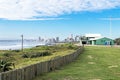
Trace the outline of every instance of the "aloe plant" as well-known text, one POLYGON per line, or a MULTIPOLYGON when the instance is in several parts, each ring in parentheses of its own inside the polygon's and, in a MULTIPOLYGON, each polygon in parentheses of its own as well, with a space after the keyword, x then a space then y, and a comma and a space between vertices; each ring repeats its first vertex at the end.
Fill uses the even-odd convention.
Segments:
POLYGON ((0 72, 4 72, 7 71, 12 70, 12 66, 15 67, 14 64, 15 63, 12 63, 6 60, 0 60, 0 72))

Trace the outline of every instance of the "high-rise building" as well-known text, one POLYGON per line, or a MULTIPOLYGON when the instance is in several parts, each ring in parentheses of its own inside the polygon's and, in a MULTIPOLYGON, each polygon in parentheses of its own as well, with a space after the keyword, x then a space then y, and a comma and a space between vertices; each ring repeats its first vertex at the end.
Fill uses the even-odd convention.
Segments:
POLYGON ((79 41, 79 36, 75 36, 75 41, 79 41))
POLYGON ((39 41, 41 41, 41 37, 39 37, 39 41))
POLYGON ((56 37, 56 42, 59 42, 59 37, 56 37))

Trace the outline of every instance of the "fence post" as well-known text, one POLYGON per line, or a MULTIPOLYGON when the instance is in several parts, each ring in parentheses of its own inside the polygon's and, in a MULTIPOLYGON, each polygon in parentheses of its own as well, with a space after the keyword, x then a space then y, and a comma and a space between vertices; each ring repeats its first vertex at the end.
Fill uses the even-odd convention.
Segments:
POLYGON ((2 73, 0 73, 0 80, 2 80, 2 73))

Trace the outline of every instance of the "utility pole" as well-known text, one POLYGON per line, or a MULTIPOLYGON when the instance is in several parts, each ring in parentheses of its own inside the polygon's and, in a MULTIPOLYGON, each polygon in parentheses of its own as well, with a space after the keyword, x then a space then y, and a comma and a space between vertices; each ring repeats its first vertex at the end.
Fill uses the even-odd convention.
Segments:
POLYGON ((112 38, 112 18, 110 16, 110 38, 112 38))
POLYGON ((21 35, 22 40, 21 47, 22 53, 23 51, 23 35, 21 35))
POLYGON ((82 41, 80 35, 79 37, 79 45, 82 46, 83 46, 82 41))
POLYGON ((118 18, 108 17, 110 18, 100 18, 100 20, 104 20, 109 21, 109 33, 111 39, 112 37, 112 21, 120 21, 120 20, 119 16, 118 18))

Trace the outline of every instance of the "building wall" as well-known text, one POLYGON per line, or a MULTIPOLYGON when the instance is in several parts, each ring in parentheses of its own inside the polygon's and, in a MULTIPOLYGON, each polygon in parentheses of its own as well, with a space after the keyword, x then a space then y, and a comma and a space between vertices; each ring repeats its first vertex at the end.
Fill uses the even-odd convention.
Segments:
POLYGON ((114 41, 111 39, 104 37, 106 38, 102 38, 97 40, 96 39, 94 43, 96 44, 94 45, 111 45, 109 44, 114 45, 114 41))

